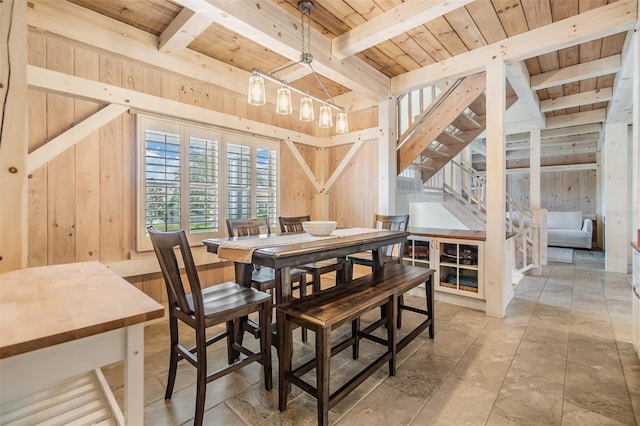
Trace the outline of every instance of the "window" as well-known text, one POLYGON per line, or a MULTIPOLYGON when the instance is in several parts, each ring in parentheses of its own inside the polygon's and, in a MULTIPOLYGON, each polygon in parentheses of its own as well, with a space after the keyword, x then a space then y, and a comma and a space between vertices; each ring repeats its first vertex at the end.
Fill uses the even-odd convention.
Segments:
POLYGON ((190 242, 199 243, 202 239, 225 235, 225 218, 269 217, 274 227, 278 209, 278 144, 272 141, 220 131, 215 129, 139 115, 137 122, 140 158, 139 169, 138 250, 152 249, 145 227, 152 225, 159 230, 170 230, 185 229, 190 242))

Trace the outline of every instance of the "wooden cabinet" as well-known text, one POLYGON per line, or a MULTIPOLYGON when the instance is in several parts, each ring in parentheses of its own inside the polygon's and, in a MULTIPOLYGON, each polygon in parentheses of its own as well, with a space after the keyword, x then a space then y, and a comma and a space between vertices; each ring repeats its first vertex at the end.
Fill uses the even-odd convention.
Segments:
POLYGON ((480 299, 484 298, 483 284, 484 246, 484 241, 436 237, 429 237, 417 235, 411 235, 408 242, 405 261, 413 265, 429 267, 435 270, 434 279, 436 284, 435 290, 480 299))

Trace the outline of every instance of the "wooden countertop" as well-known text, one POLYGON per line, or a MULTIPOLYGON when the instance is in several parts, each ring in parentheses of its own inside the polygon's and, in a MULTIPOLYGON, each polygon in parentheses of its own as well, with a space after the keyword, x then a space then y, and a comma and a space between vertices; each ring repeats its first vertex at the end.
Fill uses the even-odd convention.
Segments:
POLYGON ((407 230, 413 235, 444 238, 451 238, 468 240, 486 241, 486 231, 454 229, 434 228, 411 227, 407 230))
POLYGON ((99 262, 84 262, 22 269, 0 275, 0 359, 132 325, 164 316, 164 307, 149 297, 99 262))
MULTIPOLYGON (((444 238, 451 238, 465 240, 486 241, 486 231, 455 229, 436 228, 414 227, 409 227, 408 231, 413 235, 429 237, 444 238)), ((508 232, 504 235, 508 239, 516 234, 508 232)))

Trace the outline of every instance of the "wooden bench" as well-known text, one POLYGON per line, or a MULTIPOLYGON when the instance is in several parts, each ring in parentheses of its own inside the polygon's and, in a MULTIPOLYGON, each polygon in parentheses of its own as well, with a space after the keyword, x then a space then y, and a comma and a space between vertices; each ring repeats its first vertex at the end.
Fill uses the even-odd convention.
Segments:
POLYGON ((433 270, 398 264, 390 264, 378 272, 356 279, 349 283, 331 288, 309 296, 276 306, 278 333, 280 339, 279 358, 279 411, 286 411, 289 383, 294 384, 317 399, 318 409, 318 424, 328 425, 328 410, 379 368, 385 362, 389 362, 389 375, 395 375, 396 353, 429 326, 430 338, 434 335, 433 309, 433 270), (329 391, 330 358, 352 345, 354 359, 358 358, 358 342, 363 337, 386 346, 386 351, 331 395, 329 391), (294 323, 316 332, 316 358, 292 370, 292 331, 294 323), (398 342, 396 342, 397 308, 410 310, 426 316, 425 320, 398 342), (426 284, 426 310, 399 305, 398 301, 403 294, 422 283, 426 284), (363 314, 378 307, 384 307, 385 316, 363 330, 359 330, 360 318, 363 314), (352 335, 331 347, 331 331, 348 322, 352 324, 352 335), (317 384, 315 388, 300 377, 315 367, 317 384), (373 336, 371 332, 382 325, 386 325, 387 339, 373 336))

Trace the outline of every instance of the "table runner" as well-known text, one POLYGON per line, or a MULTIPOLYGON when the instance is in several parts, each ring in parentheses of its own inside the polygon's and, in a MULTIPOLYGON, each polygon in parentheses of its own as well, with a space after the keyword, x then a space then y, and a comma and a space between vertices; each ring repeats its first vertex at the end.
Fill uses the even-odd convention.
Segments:
POLYGON ((285 234, 271 236, 267 235, 263 235, 258 238, 251 238, 232 241, 225 241, 219 246, 217 254, 219 258, 243 263, 252 263, 252 256, 254 251, 261 248, 272 247, 278 247, 303 243, 351 236, 382 231, 381 229, 365 228, 346 228, 336 230, 327 236, 313 236, 307 233, 285 234))

